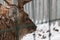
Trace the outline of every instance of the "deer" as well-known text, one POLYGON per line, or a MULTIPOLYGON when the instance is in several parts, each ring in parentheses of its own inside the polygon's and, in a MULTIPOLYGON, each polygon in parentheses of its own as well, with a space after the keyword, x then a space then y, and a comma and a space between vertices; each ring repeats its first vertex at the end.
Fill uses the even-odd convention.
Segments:
POLYGON ((25 12, 23 7, 27 3, 30 2, 31 0, 18 0, 18 5, 16 5, 11 3, 11 4, 9 0, 4 0, 8 4, 8 7, 5 7, 3 5, 0 5, 0 8, 3 8, 4 7, 4 9, 0 9, 0 10, 3 10, 1 12, 2 17, 0 17, 0 31, 2 30, 6 30, 6 29, 14 28, 15 29, 16 28, 16 23, 15 20, 14 21, 10 17, 7 17, 7 15, 6 15, 8 12, 9 9, 12 7, 15 6, 18 8, 19 13, 17 14, 17 19, 19 20, 17 21, 18 27, 19 30, 18 30, 18 34, 16 35, 16 30, 13 30, 8 32, 0 32, 0 40, 17 40, 17 37, 18 37, 18 40, 21 40, 23 38, 23 36, 25 36, 26 34, 31 33, 36 31, 37 26, 32 22, 32 20, 29 18, 29 15, 25 12), (27 26, 28 24, 32 24, 33 26, 30 25, 30 26, 27 26), (4 13, 3 11, 5 11, 4 13), (3 17, 5 17, 3 18, 3 17), (17 36, 17 35, 19 35, 17 36))

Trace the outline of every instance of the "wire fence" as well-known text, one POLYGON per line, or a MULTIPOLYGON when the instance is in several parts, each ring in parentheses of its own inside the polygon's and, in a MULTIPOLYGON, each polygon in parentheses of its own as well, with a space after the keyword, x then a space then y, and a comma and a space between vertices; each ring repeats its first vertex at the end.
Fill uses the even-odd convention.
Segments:
POLYGON ((60 16, 59 15, 60 15, 59 9, 60 10, 60 7, 59 4, 60 4, 60 1, 59 0, 33 0, 32 2, 29 3, 29 4, 27 4, 24 6, 25 7, 25 10, 27 13, 29 13, 30 16, 34 23, 36 23, 36 24, 44 24, 44 23, 49 23, 49 40, 51 40, 51 36, 50 35, 51 35, 51 27, 50 27, 51 26, 51 23, 55 23, 57 21, 59 24, 58 25, 60 25, 60 16), (28 7, 30 3, 30 7, 28 7), (30 12, 29 12, 30 11, 30 12))

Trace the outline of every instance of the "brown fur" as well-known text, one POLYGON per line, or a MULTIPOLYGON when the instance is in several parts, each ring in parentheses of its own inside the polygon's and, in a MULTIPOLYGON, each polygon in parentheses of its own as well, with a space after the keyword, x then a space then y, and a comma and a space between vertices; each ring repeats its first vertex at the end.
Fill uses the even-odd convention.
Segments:
MULTIPOLYGON (((23 0, 23 1, 22 0, 18 0, 19 2, 18 3, 23 2, 21 3, 22 5, 20 5, 20 4, 18 5, 19 7, 18 8, 20 8, 19 10, 19 13, 17 14, 18 16, 17 17, 18 18, 18 24, 20 28, 19 29, 18 33, 19 33, 19 40, 21 40, 22 37, 25 35, 29 33, 34 32, 36 30, 36 27, 34 23, 31 21, 31 19, 29 18, 29 15, 26 12, 24 12, 24 9, 22 8, 24 4, 25 4, 31 0, 23 0), (25 28, 20 25, 23 25, 23 24, 33 24, 34 26, 25 27, 25 28), (24 3, 25 1, 26 3, 24 3), (20 9, 22 9, 21 11, 20 9), (21 8, 20 7, 21 6, 21 8)), ((7 17, 7 15, 6 15, 8 13, 8 9, 5 6, 4 9, 0 9, 0 10, 2 10, 2 12, 0 16, 2 16, 0 17, 0 30, 5 30, 5 29, 9 29, 16 26, 16 23, 15 23, 16 22, 11 19, 11 17, 7 17), (6 11, 6 12, 3 12, 3 11, 6 11), (6 8, 7 10, 5 10, 6 8)), ((16 40, 16 30, 13 30, 8 32, 3 32, 4 33, 0 32, 0 40, 16 40)))

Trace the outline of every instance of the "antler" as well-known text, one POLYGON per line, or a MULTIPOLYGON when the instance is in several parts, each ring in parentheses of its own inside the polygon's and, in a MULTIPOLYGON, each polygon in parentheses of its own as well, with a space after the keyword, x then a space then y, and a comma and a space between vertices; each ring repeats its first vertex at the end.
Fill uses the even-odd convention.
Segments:
POLYGON ((17 8, 17 5, 9 3, 7 0, 3 0, 10 6, 16 6, 17 8))
POLYGON ((24 10, 23 6, 27 3, 33 0, 16 0, 18 1, 18 5, 13 4, 8 1, 10 0, 3 0, 10 6, 15 6, 20 10, 18 11, 24 10))

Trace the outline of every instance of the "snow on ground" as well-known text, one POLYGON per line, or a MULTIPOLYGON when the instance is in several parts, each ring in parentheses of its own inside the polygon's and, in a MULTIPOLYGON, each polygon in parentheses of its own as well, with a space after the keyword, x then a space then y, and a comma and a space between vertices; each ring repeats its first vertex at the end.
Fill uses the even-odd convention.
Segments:
MULTIPOLYGON (((49 24, 47 23, 43 23, 45 24, 37 24, 37 28, 35 32, 35 36, 35 40, 49 40, 49 24)), ((57 23, 56 21, 54 26, 52 22, 51 24, 50 28, 51 26, 51 40, 60 40, 60 26, 58 26, 58 21, 57 23)), ((34 36, 33 35, 34 33, 30 33, 32 34, 28 34, 21 39, 23 40, 34 40, 34 36)))

